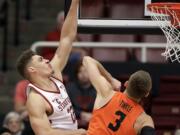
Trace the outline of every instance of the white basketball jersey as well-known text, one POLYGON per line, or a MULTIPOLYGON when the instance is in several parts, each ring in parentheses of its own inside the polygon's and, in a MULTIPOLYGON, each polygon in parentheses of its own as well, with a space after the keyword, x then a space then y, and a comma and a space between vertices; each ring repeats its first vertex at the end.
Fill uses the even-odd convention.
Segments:
POLYGON ((57 87, 57 92, 48 91, 41 89, 34 85, 30 83, 27 88, 27 98, 31 88, 32 88, 44 98, 49 103, 51 107, 53 112, 52 114, 48 116, 49 122, 50 120, 51 126, 52 128, 69 129, 77 129, 77 122, 73 108, 69 97, 67 94, 66 90, 62 82, 59 80, 53 77, 49 78, 54 82, 57 87))

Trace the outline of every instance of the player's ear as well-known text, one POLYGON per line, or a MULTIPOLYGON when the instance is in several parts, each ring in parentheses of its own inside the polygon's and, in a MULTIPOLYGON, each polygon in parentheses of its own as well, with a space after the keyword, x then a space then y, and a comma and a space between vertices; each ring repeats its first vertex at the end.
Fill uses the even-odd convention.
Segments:
POLYGON ((147 92, 145 96, 146 97, 150 96, 149 95, 149 92, 147 92))
POLYGON ((128 84, 128 80, 124 83, 124 87, 127 88, 128 84))
POLYGON ((35 72, 35 68, 30 66, 30 67, 27 68, 27 70, 30 74, 31 73, 35 72))

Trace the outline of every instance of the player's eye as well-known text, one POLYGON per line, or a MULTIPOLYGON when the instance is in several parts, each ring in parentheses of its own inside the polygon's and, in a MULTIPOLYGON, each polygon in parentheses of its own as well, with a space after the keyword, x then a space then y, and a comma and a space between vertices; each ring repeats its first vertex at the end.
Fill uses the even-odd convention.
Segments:
POLYGON ((43 61, 43 57, 39 57, 39 60, 40 62, 43 61))

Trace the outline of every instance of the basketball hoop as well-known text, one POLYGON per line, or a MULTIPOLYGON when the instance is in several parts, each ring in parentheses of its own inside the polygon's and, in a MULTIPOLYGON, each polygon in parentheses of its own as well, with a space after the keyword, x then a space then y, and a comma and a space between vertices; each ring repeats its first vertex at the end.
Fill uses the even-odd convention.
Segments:
POLYGON ((147 9, 151 12, 151 16, 152 20, 156 21, 157 23, 160 27, 165 35, 167 39, 167 41, 166 48, 164 53, 162 53, 162 56, 167 57, 165 58, 169 60, 172 62, 176 62, 180 63, 180 25, 180 3, 170 3, 166 2, 168 3, 152 3, 147 5, 147 9))

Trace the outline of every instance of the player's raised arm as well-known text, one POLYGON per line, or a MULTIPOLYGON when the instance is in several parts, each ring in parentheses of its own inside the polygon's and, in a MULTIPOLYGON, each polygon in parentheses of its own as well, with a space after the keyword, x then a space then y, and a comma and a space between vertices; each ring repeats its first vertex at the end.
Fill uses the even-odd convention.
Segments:
POLYGON ((64 68, 67 62, 72 48, 72 44, 76 37, 77 31, 77 11, 79 3, 79 0, 72 0, 70 8, 66 18, 62 27, 60 40, 59 45, 53 58, 51 62, 51 64, 54 70, 55 70, 55 74, 61 72, 64 68))
MULTIPOLYGON (((91 82, 96 89, 98 94, 104 97, 108 96, 113 90, 114 88, 112 87, 114 87, 111 82, 112 82, 114 78, 105 70, 101 64, 92 58, 87 56, 86 55, 83 59, 83 64, 85 67, 87 71, 91 82)), ((120 82, 119 83, 120 85, 120 82)))
POLYGON ((97 65, 98 68, 100 72, 108 81, 111 85, 114 91, 115 90, 120 90, 121 86, 121 82, 115 78, 105 69, 101 63, 94 59, 93 59, 97 65))

